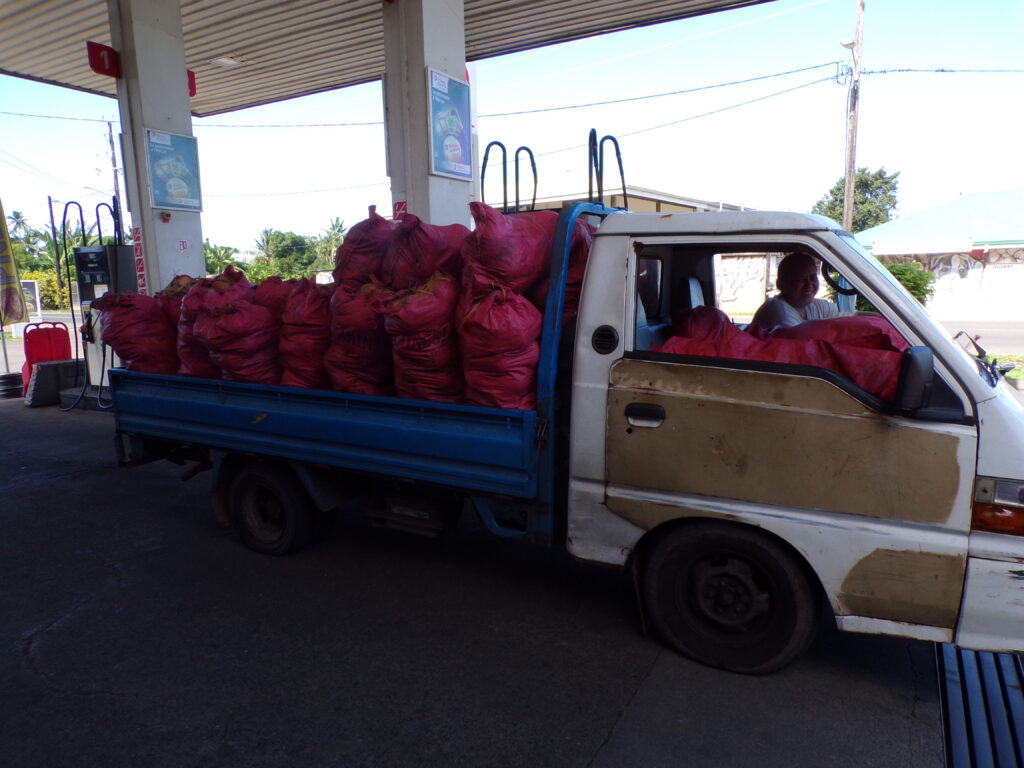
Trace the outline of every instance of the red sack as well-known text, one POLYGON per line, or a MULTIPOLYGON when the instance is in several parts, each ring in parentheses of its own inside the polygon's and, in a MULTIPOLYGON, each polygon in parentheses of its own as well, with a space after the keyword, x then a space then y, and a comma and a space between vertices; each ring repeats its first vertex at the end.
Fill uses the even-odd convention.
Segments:
POLYGON ((229 265, 224 271, 210 280, 209 286, 218 293, 226 297, 228 301, 243 300, 252 300, 254 289, 243 272, 229 265))
POLYGON ((186 275, 178 275, 163 289, 154 295, 172 326, 176 329, 180 318, 182 300, 196 279, 186 275))
POLYGON ((152 373, 173 374, 177 372, 179 365, 176 349, 176 333, 156 298, 135 293, 116 294, 108 292, 101 298, 92 302, 92 307, 100 311, 101 338, 125 363, 130 370, 152 373))
POLYGON ((209 350, 211 360, 220 367, 222 378, 229 380, 276 384, 281 380, 277 354, 279 325, 267 308, 247 300, 231 301, 223 294, 214 291, 206 293, 194 324, 195 337, 209 350))
POLYGON ((441 272, 436 272, 428 282, 414 290, 398 292, 394 299, 380 304, 379 309, 391 341, 396 394, 401 397, 450 402, 457 402, 462 398, 463 383, 457 343, 453 332, 455 308, 458 300, 458 287, 454 280, 441 272))
POLYGON ((824 320, 807 321, 795 326, 778 329, 771 334, 771 338, 782 338, 826 341, 834 344, 902 352, 908 349, 910 345, 888 320, 880 316, 861 316, 840 317, 824 320))
POLYGON ((387 284, 397 289, 404 289, 423 284, 438 270, 457 275, 461 268, 461 246, 469 232, 468 228, 460 224, 433 226, 425 223, 412 214, 404 214, 389 242, 381 269, 381 278, 387 284))
POLYGON ((470 312, 472 307, 488 296, 495 290, 503 290, 507 287, 493 275, 474 263, 466 261, 461 272, 459 298, 457 308, 457 317, 461 318, 470 312))
POLYGON ((441 272, 435 272, 427 282, 414 289, 402 291, 394 294, 394 298, 379 305, 379 310, 384 318, 384 327, 389 335, 407 335, 425 332, 449 333, 454 319, 459 293, 458 286, 454 279, 441 272))
POLYGON ((543 317, 540 311, 522 295, 503 289, 493 291, 471 308, 469 312, 459 318, 458 331, 461 346, 464 352, 476 356, 501 351, 515 350, 537 340, 541 334, 543 317))
POLYGON ((308 279, 298 279, 282 311, 278 353, 281 375, 280 384, 287 386, 326 389, 329 381, 324 365, 324 357, 331 340, 331 318, 329 306, 331 292, 308 279))
POLYGON ((223 297, 226 301, 245 300, 252 298, 253 289, 243 272, 229 266, 219 275, 212 278, 204 278, 194 281, 188 289, 181 303, 178 325, 177 351, 180 362, 178 373, 182 375, 218 379, 222 378, 221 366, 211 359, 209 350, 194 334, 194 324, 207 295, 213 293, 223 297))
POLYGON ((333 336, 324 358, 325 369, 329 379, 331 390, 374 395, 389 395, 394 393, 392 352, 390 341, 382 330, 382 337, 377 339, 354 334, 350 335, 342 334, 333 336))
POLYGON ((501 289, 493 291, 461 317, 457 327, 464 374, 466 402, 493 407, 527 409, 535 409, 536 368, 540 350, 538 341, 542 328, 542 314, 530 301, 515 292, 501 289))
POLYGON ((383 317, 376 310, 377 304, 393 295, 390 290, 373 283, 368 283, 354 291, 344 285, 339 285, 332 294, 329 304, 331 323, 331 340, 325 355, 324 363, 332 389, 357 393, 383 395, 393 394, 391 341, 383 327, 383 317))
POLYGON ((294 279, 285 280, 279 276, 274 275, 266 278, 255 287, 252 301, 269 309, 276 320, 280 320, 286 304, 291 293, 298 281, 294 279))
POLYGON ((204 378, 221 379, 221 368, 211 359, 209 351, 194 335, 194 324, 199 312, 205 294, 212 290, 212 278, 203 278, 195 282, 186 294, 181 303, 179 320, 177 328, 177 351, 180 363, 177 374, 204 378))
POLYGON ((521 348, 484 356, 475 357, 471 360, 464 358, 465 391, 464 398, 467 403, 491 407, 530 410, 536 409, 536 383, 537 365, 540 353, 540 343, 535 341, 521 348))
POLYGON ((180 318, 182 299, 181 295, 171 295, 161 291, 154 294, 153 298, 157 301, 169 324, 176 329, 180 318))
POLYGON ((394 296, 394 290, 371 281, 354 290, 346 285, 337 285, 330 300, 331 325, 332 333, 349 334, 372 334, 383 331, 383 318, 377 309, 381 304, 390 301, 394 296))
MULTIPOLYGON (((566 327, 575 319, 578 309, 584 275, 592 244, 595 227, 582 219, 576 219, 570 242, 570 250, 565 282, 565 294, 563 302, 562 327, 566 327)), ((532 303, 543 312, 546 311, 546 303, 549 290, 549 280, 544 279, 537 283, 527 294, 532 303)))
POLYGON ((335 283, 347 285, 355 290, 371 278, 379 276, 381 265, 389 241, 396 226, 395 222, 389 221, 376 213, 376 206, 369 206, 369 218, 351 227, 346 234, 343 242, 336 251, 333 275, 335 283))
POLYGON ((429 333, 391 336, 394 370, 394 380, 396 393, 399 397, 444 402, 457 402, 462 399, 463 387, 463 376, 460 364, 458 346, 454 336, 449 334, 429 333))
MULTIPOLYGON (((762 339, 735 327, 720 310, 708 307, 696 307, 683 315, 675 329, 680 335, 671 337, 657 350, 666 353, 724 357, 820 367, 833 371, 849 379, 863 389, 885 400, 890 400, 895 397, 902 358, 902 350, 858 346, 844 341, 832 342, 812 335, 837 338, 850 338, 861 343, 865 340, 865 334, 840 326, 835 333, 829 330, 829 325, 846 318, 817 321, 808 329, 797 331, 800 326, 788 329, 798 336, 804 333, 804 338, 789 338, 778 331, 762 339)), ((897 345, 898 341, 878 327, 867 335, 871 342, 897 345)))
POLYGON ((570 245, 570 252, 568 270, 566 280, 566 291, 563 306, 563 316, 562 323, 563 327, 569 325, 575 318, 579 307, 579 303, 585 271, 593 241, 593 233, 597 230, 594 226, 581 219, 576 219, 570 245))
POLYGON ((536 211, 506 215, 482 203, 473 201, 469 204, 477 228, 463 241, 462 258, 476 266, 496 283, 524 293, 548 275, 551 246, 558 214, 553 211, 536 211))

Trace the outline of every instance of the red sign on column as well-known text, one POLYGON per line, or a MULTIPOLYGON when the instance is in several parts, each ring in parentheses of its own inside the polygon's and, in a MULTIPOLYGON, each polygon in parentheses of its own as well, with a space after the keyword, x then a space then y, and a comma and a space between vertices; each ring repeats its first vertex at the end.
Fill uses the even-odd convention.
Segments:
POLYGON ((87 40, 87 57, 90 68, 96 73, 120 79, 121 73, 118 52, 111 47, 87 40))
POLYGON ((138 293, 141 295, 148 295, 147 281, 146 276, 144 255, 143 248, 141 227, 132 227, 133 253, 135 264, 138 293))
POLYGON ((393 211, 392 218, 396 220, 400 219, 408 212, 407 207, 407 201, 395 201, 393 204, 393 211))

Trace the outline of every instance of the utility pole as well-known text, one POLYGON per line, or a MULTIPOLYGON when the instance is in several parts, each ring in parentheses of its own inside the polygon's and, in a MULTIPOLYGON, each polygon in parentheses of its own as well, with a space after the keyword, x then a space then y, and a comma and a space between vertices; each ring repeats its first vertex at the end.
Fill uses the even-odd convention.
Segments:
POLYGON ((855 34, 851 48, 853 63, 848 98, 847 119, 846 162, 843 204, 843 227, 848 231, 852 231, 856 166, 855 167, 858 112, 859 88, 865 0, 857 0, 857 12, 855 34))
MULTIPOLYGON (((62 298, 64 287, 64 282, 61 271, 61 244, 58 244, 53 212, 53 201, 52 196, 48 196, 48 203, 50 219, 51 233, 54 251, 53 255, 58 289, 58 293, 62 298)), ((58 300, 58 308, 60 304, 60 300, 58 300)))
POLYGON ((117 159, 116 151, 112 127, 112 122, 107 121, 108 135, 113 176, 114 200, 117 208, 116 215, 118 223, 123 221, 121 206, 120 202, 121 198, 119 186, 117 159))

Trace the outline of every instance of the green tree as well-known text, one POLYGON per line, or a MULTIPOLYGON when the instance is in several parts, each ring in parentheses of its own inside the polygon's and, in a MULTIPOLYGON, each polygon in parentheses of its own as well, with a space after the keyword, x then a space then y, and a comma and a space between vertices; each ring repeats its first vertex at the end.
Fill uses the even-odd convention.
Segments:
POLYGON ((255 242, 255 248, 258 258, 262 258, 269 262, 272 256, 270 248, 270 242, 273 236, 276 231, 271 229, 263 229, 255 242))
POLYGON ((329 226, 315 240, 314 247, 316 258, 312 265, 313 271, 328 270, 333 269, 336 251, 343 241, 346 230, 342 219, 336 217, 331 219, 329 226))
MULTIPOLYGON (((59 238, 55 241, 50 233, 46 231, 33 229, 25 239, 30 243, 29 247, 34 256, 40 259, 44 265, 40 269, 55 272, 58 289, 62 293, 64 289, 64 265, 66 261, 64 257, 64 244, 63 239, 59 238)), ((79 241, 69 238, 68 243, 69 249, 79 241)), ((70 269, 74 270, 73 262, 70 269)))
POLYGON ((41 256, 30 244, 20 240, 12 240, 11 244, 14 260, 20 273, 44 270, 48 268, 52 270, 54 267, 53 261, 47 258, 45 252, 41 256))
MULTIPOLYGON (((889 175, 883 167, 871 173, 867 168, 857 168, 854 181, 854 201, 852 223, 851 227, 853 232, 858 232, 889 221, 893 211, 897 205, 897 191, 899 172, 889 175)), ((841 222, 843 217, 845 178, 840 178, 828 193, 817 202, 812 209, 811 213, 823 215, 837 222, 841 222)))
MULTIPOLYGON (((916 261, 909 262, 892 262, 883 264, 886 268, 907 290, 914 297, 923 304, 927 303, 934 293, 935 274, 925 269, 921 263, 916 261)), ((855 310, 860 311, 877 311, 868 301, 858 295, 856 301, 855 310)), ((837 297, 834 289, 830 285, 827 290, 830 300, 835 301, 837 297)))
POLYGON ((70 305, 67 293, 58 286, 55 270, 51 266, 48 270, 30 271, 20 274, 21 280, 35 280, 39 282, 40 296, 43 309, 66 309, 70 305))
POLYGON ((212 275, 219 274, 229 265, 237 267, 238 265, 234 257, 238 253, 238 249, 228 246, 220 246, 212 245, 207 238, 204 242, 205 269, 207 275, 212 275))
POLYGON ((921 263, 917 261, 894 263, 884 265, 910 293, 924 305, 933 295, 935 290, 934 285, 936 278, 934 273, 925 269, 921 263))
POLYGON ((238 262, 237 267, 243 271, 250 282, 257 283, 277 273, 274 271, 270 262, 260 256, 257 256, 251 260, 246 262, 238 262))
POLYGON ((311 276, 313 263, 317 255, 311 238, 291 232, 282 232, 274 230, 264 230, 257 244, 260 255, 257 259, 263 258, 270 263, 271 273, 286 278, 311 276))
POLYGON ((9 228, 9 233, 13 239, 22 240, 24 236, 30 229, 26 219, 23 213, 18 211, 12 211, 7 217, 9 228))

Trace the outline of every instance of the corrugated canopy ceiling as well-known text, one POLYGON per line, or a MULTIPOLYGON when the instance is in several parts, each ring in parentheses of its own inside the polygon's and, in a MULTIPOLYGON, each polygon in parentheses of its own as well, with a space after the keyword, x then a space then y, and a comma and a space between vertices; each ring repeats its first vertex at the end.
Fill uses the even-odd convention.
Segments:
MULTIPOLYGON (((207 116, 381 79, 384 69, 381 0, 182 0, 181 7, 187 67, 196 73, 197 95, 190 100, 194 116, 207 116), (211 63, 224 56, 243 63, 229 69, 211 63)), ((759 3, 768 0, 465 0, 466 57, 472 61, 584 37, 759 3)), ((111 44, 106 0, 5 0, 0 6, 0 72, 104 95, 115 96, 115 80, 93 73, 87 64, 85 41, 111 44)))

